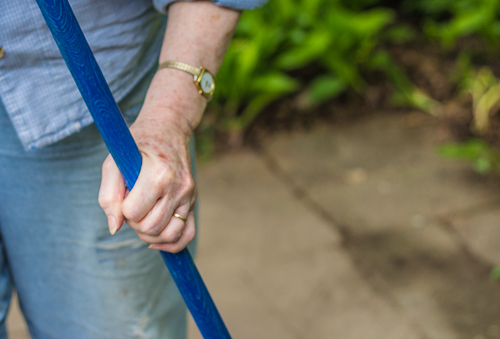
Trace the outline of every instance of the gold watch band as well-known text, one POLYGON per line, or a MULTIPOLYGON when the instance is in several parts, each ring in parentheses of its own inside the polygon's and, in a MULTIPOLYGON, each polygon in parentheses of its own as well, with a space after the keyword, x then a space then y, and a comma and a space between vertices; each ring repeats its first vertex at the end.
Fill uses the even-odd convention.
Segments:
POLYGON ((200 94, 210 100, 214 92, 215 88, 214 76, 207 70, 202 67, 197 68, 185 63, 177 61, 167 61, 159 64, 158 70, 165 68, 171 68, 186 72, 194 76, 193 77, 194 83, 198 90, 200 94))
POLYGON ((159 69, 168 68, 172 68, 187 72, 197 77, 199 77, 199 76, 201 72, 201 68, 197 68, 188 64, 182 62, 176 61, 168 61, 161 63, 158 68, 159 71, 159 69))

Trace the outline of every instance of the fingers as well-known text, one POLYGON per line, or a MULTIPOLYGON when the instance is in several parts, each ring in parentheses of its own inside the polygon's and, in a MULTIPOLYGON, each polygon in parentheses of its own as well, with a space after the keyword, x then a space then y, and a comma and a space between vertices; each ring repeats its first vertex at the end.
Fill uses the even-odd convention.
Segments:
POLYGON ((140 186, 142 186, 153 185, 154 181, 148 180, 147 174, 141 177, 142 171, 135 186, 123 202, 122 211, 126 218, 127 224, 138 233, 145 242, 151 242, 145 239, 159 239, 160 233, 163 238, 162 242, 171 242, 177 237, 175 233, 169 232, 178 232, 183 225, 182 220, 179 219, 175 221, 171 219, 176 209, 180 215, 187 216, 196 199, 197 191, 191 176, 183 181, 179 181, 172 183, 167 182, 163 183, 163 187, 150 194, 155 196, 155 198, 144 201, 138 198, 142 193, 151 192, 140 186), (164 233, 165 229, 171 221, 173 226, 168 228, 172 231, 164 233), (131 214, 135 215, 135 219, 128 218, 131 214), (161 196, 156 198, 159 193, 161 196), (147 210, 144 216, 144 210, 147 210))
MULTIPOLYGON (((122 207, 122 212, 125 218, 128 220, 136 223, 142 220, 154 207, 159 199, 163 196, 166 189, 170 188, 168 184, 171 182, 171 175, 169 175, 167 171, 163 171, 163 173, 152 173, 155 167, 148 165, 148 159, 144 158, 142 168, 134 187, 123 202, 122 207)), ((169 197, 169 192, 167 190, 164 197, 169 197)))
POLYGON ((143 153, 143 165, 137 181, 131 191, 127 191, 124 181, 116 165, 111 157, 107 158, 103 165, 102 181, 99 196, 99 202, 108 217, 109 228, 112 235, 119 229, 124 221, 136 232, 141 239, 155 248, 171 252, 180 252, 195 236, 195 224, 193 210, 197 194, 196 186, 189 168, 184 161, 175 161, 170 163, 161 158, 150 157, 147 153, 143 153), (184 218, 173 217, 176 213, 184 218))
MULTIPOLYGON (((195 222, 194 213, 192 210, 188 215, 186 224, 180 237, 176 242, 172 243, 160 243, 162 244, 152 243, 149 247, 152 249, 159 250, 172 253, 177 253, 184 249, 195 237, 195 222)), ((179 219, 175 217, 171 219, 179 219)))
POLYGON ((156 201, 156 202, 147 215, 138 222, 131 220, 126 219, 127 224, 139 235, 148 235, 152 237, 158 236, 161 233, 168 223, 173 212, 173 199, 170 199, 170 195, 163 197, 156 201))
MULTIPOLYGON (((151 244, 176 243, 180 239, 187 224, 184 220, 174 216, 174 214, 179 214, 187 219, 188 213, 189 215, 190 203, 182 205, 178 208, 172 213, 167 215, 166 222, 162 228, 161 232, 157 236, 152 236, 148 234, 138 233, 140 238, 144 241, 151 244)), ((149 216, 143 221, 146 222, 149 216)))
POLYGON ((169 197, 165 196, 158 200, 149 213, 140 222, 135 222, 127 220, 128 225, 135 230, 141 240, 151 244, 150 248, 176 253, 180 251, 184 248, 194 239, 195 233, 195 227, 194 208, 197 196, 197 190, 195 186, 190 195, 186 194, 180 201, 181 205, 173 210, 171 207, 172 201, 169 197), (174 217, 174 213, 186 218, 186 221, 178 217, 174 217))
POLYGON ((108 226, 111 234, 113 234, 121 228, 124 220, 121 210, 121 205, 126 193, 126 187, 120 172, 110 154, 103 163, 102 172, 102 179, 100 188, 98 201, 108 218, 108 226))

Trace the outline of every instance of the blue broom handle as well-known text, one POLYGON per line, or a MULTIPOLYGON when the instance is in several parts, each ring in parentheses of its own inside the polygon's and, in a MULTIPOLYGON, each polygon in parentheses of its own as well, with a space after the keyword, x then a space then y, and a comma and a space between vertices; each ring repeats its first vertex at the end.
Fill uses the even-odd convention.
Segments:
MULTIPOLYGON (((131 190, 137 180, 142 164, 142 158, 137 146, 115 101, 103 75, 88 44, 73 12, 67 0, 37 0, 38 5, 66 63, 105 143, 122 174, 127 187, 131 190)), ((188 250, 184 250, 176 254, 160 251, 163 258, 183 298, 201 333, 205 339, 231 338, 229 333, 196 267, 188 250)))

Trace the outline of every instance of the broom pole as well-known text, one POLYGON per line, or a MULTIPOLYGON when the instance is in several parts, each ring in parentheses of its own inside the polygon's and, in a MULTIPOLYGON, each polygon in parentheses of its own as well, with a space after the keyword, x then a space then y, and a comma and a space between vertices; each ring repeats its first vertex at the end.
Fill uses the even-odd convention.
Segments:
MULTIPOLYGON (((38 5, 68 67, 103 139, 114 160, 121 172, 127 187, 131 190, 137 180, 142 164, 142 158, 138 148, 115 101, 102 73, 67 0, 37 0, 38 5)), ((195 265, 187 248, 176 254, 159 251, 202 335, 206 339, 220 339, 230 338, 229 333, 195 265)))

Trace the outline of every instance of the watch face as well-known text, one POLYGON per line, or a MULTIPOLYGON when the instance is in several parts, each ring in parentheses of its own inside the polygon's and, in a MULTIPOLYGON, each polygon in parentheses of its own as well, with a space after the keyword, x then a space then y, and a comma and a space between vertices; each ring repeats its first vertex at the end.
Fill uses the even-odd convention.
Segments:
POLYGON ((214 82, 213 79, 213 78, 210 73, 206 72, 205 71, 202 75, 200 83, 200 86, 203 92, 205 93, 209 93, 212 91, 214 82))

